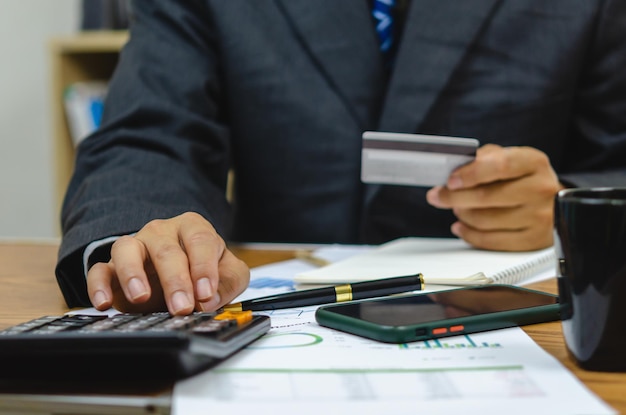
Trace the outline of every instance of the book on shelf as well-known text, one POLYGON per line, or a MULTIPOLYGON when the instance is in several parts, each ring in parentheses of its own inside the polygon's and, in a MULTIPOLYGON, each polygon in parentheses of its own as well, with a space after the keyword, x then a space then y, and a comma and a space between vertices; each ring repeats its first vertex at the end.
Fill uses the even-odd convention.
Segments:
POLYGON ((107 82, 103 81, 92 81, 88 82, 78 82, 67 86, 64 92, 64 105, 67 119, 73 144, 76 146, 86 137, 93 132, 99 127, 102 115, 104 102, 107 91, 107 82))
POLYGON ((394 240, 361 253, 297 275, 293 278, 297 284, 343 284, 388 277, 392 277, 422 273, 426 285, 477 285, 494 283, 511 284, 521 284, 539 276, 548 277, 556 275, 556 255, 553 247, 529 252, 509 252, 481 250, 472 247, 462 240, 453 238, 430 238, 408 237, 394 240))

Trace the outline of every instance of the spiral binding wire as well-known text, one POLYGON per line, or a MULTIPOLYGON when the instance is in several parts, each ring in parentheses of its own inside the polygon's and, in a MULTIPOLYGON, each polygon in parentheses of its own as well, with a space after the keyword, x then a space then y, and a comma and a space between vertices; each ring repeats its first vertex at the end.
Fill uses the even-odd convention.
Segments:
POLYGON ((496 273, 490 277, 493 283, 514 284, 532 276, 546 269, 551 265, 554 265, 554 254, 552 250, 539 255, 531 260, 520 264, 518 264, 503 270, 496 273))

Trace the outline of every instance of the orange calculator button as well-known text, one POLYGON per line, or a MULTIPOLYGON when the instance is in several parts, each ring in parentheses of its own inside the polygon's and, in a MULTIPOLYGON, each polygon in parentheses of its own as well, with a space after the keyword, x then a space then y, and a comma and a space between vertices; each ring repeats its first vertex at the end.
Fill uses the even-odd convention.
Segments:
POLYGON ((464 330, 464 326, 462 325, 454 325, 456 326, 451 326, 449 330, 451 331, 449 332, 459 332, 464 330))
POLYGON ((239 326, 252 320, 253 314, 252 316, 252 311, 248 310, 245 311, 236 312, 232 311, 226 311, 221 313, 214 317, 215 320, 235 320, 239 326))

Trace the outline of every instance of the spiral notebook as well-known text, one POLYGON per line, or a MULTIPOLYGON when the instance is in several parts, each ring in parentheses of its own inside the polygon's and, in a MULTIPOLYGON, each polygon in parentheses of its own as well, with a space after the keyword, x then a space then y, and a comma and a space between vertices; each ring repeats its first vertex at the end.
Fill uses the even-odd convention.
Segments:
POLYGON ((478 285, 494 283, 509 284, 519 284, 541 275, 548 277, 556 275, 556 258, 554 248, 550 247, 542 250, 525 252, 512 252, 490 251, 476 249, 460 239, 440 238, 424 238, 411 237, 397 239, 356 255, 310 271, 300 273, 293 278, 297 284, 343 284, 382 278, 422 273, 426 285, 478 285))

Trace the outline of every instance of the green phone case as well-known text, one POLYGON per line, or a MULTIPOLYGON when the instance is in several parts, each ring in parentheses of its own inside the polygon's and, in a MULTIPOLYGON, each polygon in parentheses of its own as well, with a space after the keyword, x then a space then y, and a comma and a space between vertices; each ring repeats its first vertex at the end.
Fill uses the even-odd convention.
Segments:
MULTIPOLYGON (((320 325, 368 338, 389 343, 404 343, 458 335, 558 320, 560 319, 560 306, 557 296, 550 294, 524 288, 504 285, 491 285, 467 288, 460 288, 436 292, 443 293, 467 289, 479 290, 488 287, 498 287, 511 290, 534 293, 545 296, 547 300, 554 300, 553 304, 543 305, 511 310, 492 312, 469 316, 450 318, 414 324, 387 325, 364 320, 356 317, 344 315, 337 312, 340 308, 360 303, 371 302, 392 302, 401 297, 395 296, 336 304, 319 307, 315 315, 316 320, 320 325)), ((420 293, 401 296, 407 299, 435 293, 420 293)))

